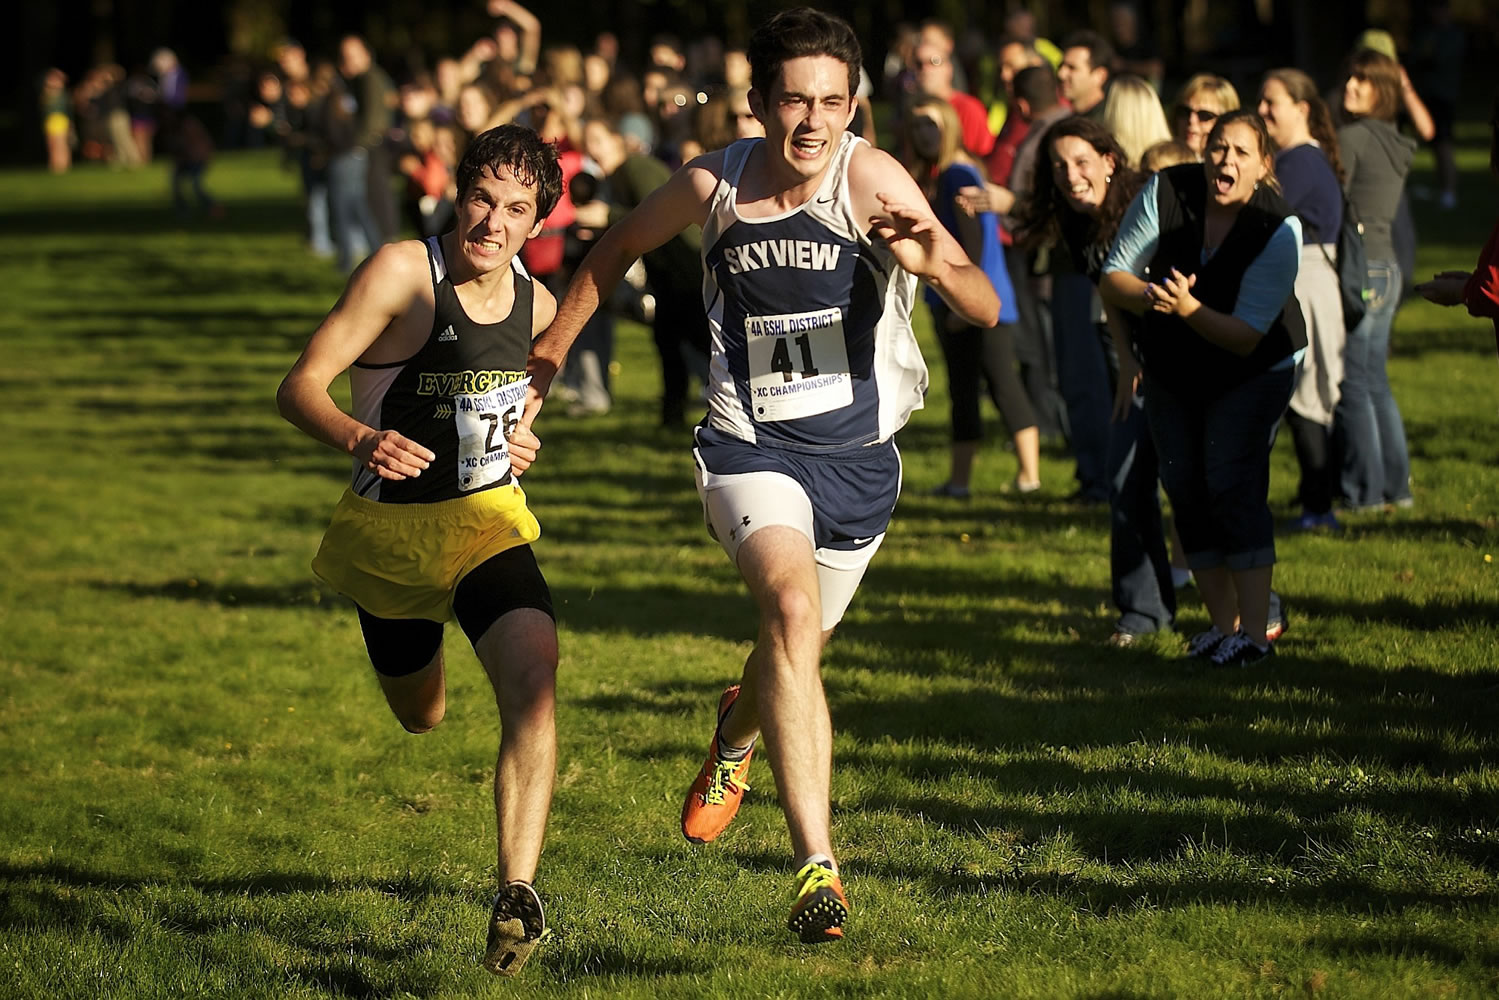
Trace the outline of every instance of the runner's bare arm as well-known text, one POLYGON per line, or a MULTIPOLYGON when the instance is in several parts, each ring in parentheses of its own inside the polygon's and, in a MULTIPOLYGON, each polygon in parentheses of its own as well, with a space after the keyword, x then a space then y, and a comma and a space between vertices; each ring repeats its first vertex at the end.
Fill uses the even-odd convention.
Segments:
POLYGON ((579 266, 550 326, 533 343, 528 368, 532 376, 525 411, 518 425, 530 429, 559 367, 585 323, 598 307, 607 300, 630 265, 643 254, 660 246, 689 226, 706 222, 707 207, 722 170, 723 155, 721 151, 703 155, 678 170, 669 181, 645 198, 633 211, 606 231, 579 266))
POLYGON ((929 284, 957 314, 973 325, 986 328, 997 324, 1000 304, 989 278, 969 259, 957 241, 936 218, 920 189, 895 159, 883 151, 864 146, 855 151, 849 165, 850 191, 856 218, 869 221, 875 235, 886 240, 893 255, 904 269, 929 284))
MULTIPOLYGON (((525 472, 534 462, 542 443, 528 424, 518 423, 508 438, 510 461, 513 474, 518 476, 525 472)), ((552 323, 556 315, 557 305, 555 297, 538 282, 533 284, 533 340, 552 323)))
POLYGON ((315 439, 361 460, 370 470, 387 479, 402 479, 419 474, 435 456, 431 451, 393 431, 369 427, 338 408, 328 393, 329 384, 375 344, 395 320, 411 310, 430 281, 425 250, 417 240, 385 245, 355 272, 341 297, 313 335, 276 392, 280 415, 315 439))

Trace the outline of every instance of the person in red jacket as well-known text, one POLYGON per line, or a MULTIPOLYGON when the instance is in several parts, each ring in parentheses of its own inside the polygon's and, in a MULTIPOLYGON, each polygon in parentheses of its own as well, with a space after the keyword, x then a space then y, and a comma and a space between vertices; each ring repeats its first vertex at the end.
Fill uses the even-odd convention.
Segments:
MULTIPOLYGON (((1416 291, 1429 301, 1446 306, 1465 305, 1472 316, 1491 319, 1494 323, 1496 350, 1499 350, 1499 224, 1496 224, 1479 256, 1477 264, 1472 272, 1454 271, 1441 272, 1425 283, 1416 286, 1416 291)), ((1499 94, 1496 95, 1490 119, 1491 137, 1490 167, 1495 176, 1499 178, 1499 94)))
POLYGON ((955 89, 953 82, 954 66, 951 55, 935 45, 920 43, 915 51, 917 89, 921 92, 942 98, 952 105, 957 114, 962 130, 962 146, 975 158, 982 159, 990 154, 995 144, 995 136, 988 129, 988 111, 979 99, 955 89))

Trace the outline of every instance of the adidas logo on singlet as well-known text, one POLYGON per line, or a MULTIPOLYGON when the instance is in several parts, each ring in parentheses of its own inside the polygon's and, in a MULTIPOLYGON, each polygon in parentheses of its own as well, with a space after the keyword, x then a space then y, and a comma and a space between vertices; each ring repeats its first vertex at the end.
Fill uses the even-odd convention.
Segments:
POLYGON ((458 338, 452 326, 448 325, 437 337, 437 342, 456 342, 458 338))

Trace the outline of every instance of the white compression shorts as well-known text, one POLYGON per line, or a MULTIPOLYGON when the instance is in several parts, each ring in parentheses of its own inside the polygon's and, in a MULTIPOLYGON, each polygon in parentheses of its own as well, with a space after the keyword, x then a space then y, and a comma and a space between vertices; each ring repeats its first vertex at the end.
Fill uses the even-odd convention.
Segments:
POLYGON ((814 513, 812 504, 802 486, 792 477, 778 472, 760 471, 723 475, 707 471, 700 462, 695 464, 697 485, 710 534, 719 542, 737 567, 739 547, 755 532, 767 526, 785 526, 802 533, 813 547, 821 604, 821 628, 829 631, 840 622, 870 562, 885 537, 884 531, 862 542, 857 549, 814 547, 814 513))

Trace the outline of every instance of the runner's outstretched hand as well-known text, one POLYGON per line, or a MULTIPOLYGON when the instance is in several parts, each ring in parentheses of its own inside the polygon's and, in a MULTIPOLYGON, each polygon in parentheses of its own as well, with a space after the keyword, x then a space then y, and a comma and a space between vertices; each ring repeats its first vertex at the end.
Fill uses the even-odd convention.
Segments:
POLYGON ((885 240, 900 266, 910 273, 919 277, 928 277, 935 273, 943 262, 938 223, 930 213, 904 203, 884 193, 877 193, 878 198, 884 211, 884 215, 875 215, 869 220, 875 234, 885 240))

